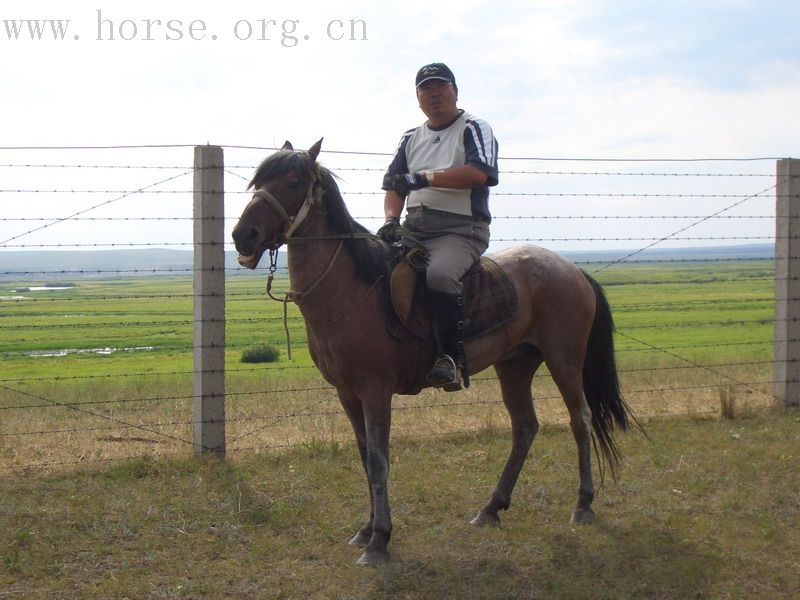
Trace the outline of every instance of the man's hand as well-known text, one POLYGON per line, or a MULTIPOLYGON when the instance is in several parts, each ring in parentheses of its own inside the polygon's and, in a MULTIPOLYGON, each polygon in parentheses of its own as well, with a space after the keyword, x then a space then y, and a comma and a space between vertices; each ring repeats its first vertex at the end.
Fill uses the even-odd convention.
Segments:
POLYGON ((430 185, 427 175, 424 173, 417 173, 415 174, 407 174, 395 175, 388 180, 389 187, 397 193, 401 198, 405 198, 411 191, 421 189, 430 185))
POLYGON ((378 230, 377 235, 390 244, 400 241, 401 237, 400 228, 401 228, 399 218, 395 217, 389 217, 381 228, 378 230))

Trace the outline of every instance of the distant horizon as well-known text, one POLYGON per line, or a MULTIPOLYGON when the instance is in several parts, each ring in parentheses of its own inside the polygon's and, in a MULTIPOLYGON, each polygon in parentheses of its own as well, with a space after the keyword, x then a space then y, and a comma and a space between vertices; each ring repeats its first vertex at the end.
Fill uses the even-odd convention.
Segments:
MULTIPOLYGON (((709 245, 692 245, 667 248, 660 248, 656 247, 643 249, 632 247, 628 248, 594 249, 569 250, 553 248, 544 244, 535 244, 531 242, 526 245, 536 245, 547 248, 559 254, 611 254, 629 252, 674 252, 695 251, 702 252, 707 251, 766 248, 774 248, 774 243, 727 244, 709 245)), ((87 250, 83 249, 57 249, 25 250, 7 249, 0 247, 0 256, 15 254, 19 255, 34 254, 39 255, 49 253, 56 255, 71 254, 126 253, 143 253, 166 252, 189 254, 193 253, 193 249, 155 248, 103 248, 87 250)), ((236 250, 225 250, 226 254, 236 254, 236 250)), ((278 250, 285 253, 285 247, 278 250)))
MULTIPOLYGON (((141 275, 156 274, 185 273, 193 271, 193 251, 189 249, 145 248, 139 249, 53 250, 0 251, 0 280, 17 281, 28 279, 36 280, 68 276, 100 276, 104 274, 136 274, 141 275)), ((638 249, 553 251, 578 264, 604 262, 626 264, 657 260, 672 261, 774 259, 774 244, 762 243, 695 247, 638 249)), ((232 250, 225 252, 225 269, 242 274, 253 272, 239 266, 236 259, 237 253, 232 250)), ((278 258, 278 267, 282 270, 287 269, 287 254, 281 251, 278 258)), ((268 262, 265 258, 255 273, 262 274, 268 262)))

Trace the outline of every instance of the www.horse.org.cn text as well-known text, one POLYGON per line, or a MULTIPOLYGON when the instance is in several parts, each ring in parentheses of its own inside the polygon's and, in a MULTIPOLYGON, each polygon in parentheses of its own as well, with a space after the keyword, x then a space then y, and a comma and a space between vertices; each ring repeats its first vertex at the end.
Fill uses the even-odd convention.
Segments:
POLYGON ((226 40, 277 43, 284 47, 290 48, 309 41, 341 42, 346 41, 368 41, 367 22, 357 18, 336 18, 310 23, 303 22, 299 19, 262 17, 235 19, 223 24, 215 24, 200 18, 162 18, 152 17, 122 18, 97 8, 91 24, 71 19, 0 19, 3 26, 0 35, 10 42, 55 42, 88 40, 102 42, 120 41, 125 42, 146 41, 193 42, 226 40))

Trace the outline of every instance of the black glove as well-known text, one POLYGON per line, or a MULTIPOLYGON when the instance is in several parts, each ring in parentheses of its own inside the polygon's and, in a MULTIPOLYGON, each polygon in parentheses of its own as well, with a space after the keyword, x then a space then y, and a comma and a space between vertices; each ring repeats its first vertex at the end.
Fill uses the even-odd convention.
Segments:
POLYGON ((429 182, 427 176, 421 172, 414 174, 407 174, 395 175, 388 181, 389 187, 397 193, 401 198, 405 198, 411 191, 420 189, 428 186, 429 182))
POLYGON ((377 235, 386 242, 390 244, 400 241, 401 237, 400 229, 401 227, 399 218, 395 217, 389 217, 382 227, 378 230, 377 235))

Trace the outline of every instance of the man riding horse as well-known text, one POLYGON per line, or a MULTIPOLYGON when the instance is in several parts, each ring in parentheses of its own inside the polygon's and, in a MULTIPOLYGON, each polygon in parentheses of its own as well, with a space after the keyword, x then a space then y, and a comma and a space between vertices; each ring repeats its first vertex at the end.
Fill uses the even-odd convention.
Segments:
MULTIPOLYGON (((513 318, 499 319, 493 328, 478 335, 460 328, 464 323, 459 281, 488 246, 488 186, 497 182, 497 147, 488 125, 455 109, 457 91, 452 73, 443 64, 425 66, 417 76, 419 102, 429 121, 405 135, 385 179, 387 223, 381 228, 382 237, 393 240, 409 231, 406 241, 413 248, 411 236, 428 247, 430 255, 426 281, 431 291, 431 306, 443 352, 450 355, 433 369, 430 380, 454 390, 461 378, 494 367, 511 424, 511 448, 500 478, 490 497, 471 522, 477 526, 499 524, 499 512, 510 508, 512 492, 539 427, 532 396, 533 376, 544 363, 565 402, 577 450, 579 482, 572 523, 592 523, 594 488, 591 458, 593 442, 613 474, 621 459, 613 429, 629 427, 629 411, 621 395, 615 362, 612 311, 599 283, 571 262, 544 248, 528 245, 507 248, 488 258, 510 281, 515 302, 513 318), (409 210, 403 230, 398 221, 405 204, 409 210), (461 374, 454 366, 453 355, 461 364, 461 374), (462 350, 458 340, 468 338, 462 350), (462 351, 470 365, 458 356, 462 351)), ((385 255, 368 230, 351 218, 332 172, 318 162, 322 139, 305 151, 295 151, 289 143, 262 163, 250 183, 254 193, 232 233, 243 266, 254 270, 267 249, 274 258, 278 248, 286 243, 291 295, 304 318, 310 355, 323 376, 335 388, 352 428, 369 486, 370 516, 349 542, 364 549, 358 564, 377 565, 389 560, 388 544, 393 532, 388 488, 393 394, 418 393, 420 380, 420 362, 430 363, 420 337, 410 339, 394 335, 388 324, 384 293, 385 255)), ((494 286, 489 293, 473 293, 475 300, 494 296, 494 286)), ((470 285, 492 269, 483 268, 477 277, 468 277, 470 285)))
POLYGON ((416 93, 420 108, 428 119, 424 124, 405 132, 383 180, 385 223, 377 233, 390 244, 401 240, 400 216, 405 204, 408 214, 402 226, 427 249, 426 279, 429 310, 439 355, 428 375, 428 383, 452 392, 462 388, 462 378, 467 385, 464 346, 464 331, 467 315, 461 279, 488 248, 490 215, 488 205, 489 187, 498 184, 497 144, 489 124, 457 107, 458 89, 452 72, 444 63, 434 63, 422 67, 416 75, 416 93))

